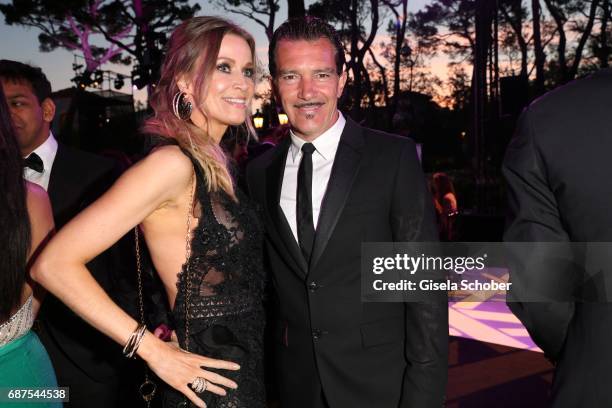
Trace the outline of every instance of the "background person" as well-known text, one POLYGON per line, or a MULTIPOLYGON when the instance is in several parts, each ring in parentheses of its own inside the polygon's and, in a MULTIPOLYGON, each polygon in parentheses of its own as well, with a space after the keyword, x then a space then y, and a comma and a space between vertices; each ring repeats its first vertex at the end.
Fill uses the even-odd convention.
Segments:
MULTIPOLYGON (((56 388, 57 384, 55 374, 48 355, 35 333, 31 330, 34 319, 40 307, 42 292, 29 277, 29 266, 52 233, 54 226, 49 200, 44 190, 40 187, 23 179, 23 164, 17 139, 13 130, 8 107, 5 101, 2 86, 0 86, 0 246, 2 253, 0 260, 0 385, 5 391, 11 388, 20 389, 29 389, 37 387, 56 388)), ((24 407, 37 407, 60 408, 62 403, 35 402, 18 404, 24 407)))
MULTIPOLYGON (((23 174, 26 180, 36 183, 48 192, 57 229, 61 229, 65 224, 106 190, 117 176, 113 160, 75 149, 57 141, 49 128, 55 115, 55 105, 51 97, 51 85, 40 69, 16 61, 0 60, 0 81, 3 86, 21 153, 25 163, 23 174)), ((122 357, 120 347, 82 320, 52 294, 48 294, 41 308, 36 329, 52 360, 60 387, 70 387, 70 401, 65 405, 70 408, 113 407, 132 403, 135 393, 120 392, 121 385, 132 381, 130 368, 122 357)), ((129 282, 126 277, 135 275, 134 270, 133 250, 130 241, 113 247, 90 261, 88 267, 99 284, 116 299, 123 299, 122 306, 135 311, 136 301, 133 282, 129 282)))
POLYGON ((511 290, 508 295, 508 306, 524 325, 535 342, 555 365, 551 396, 551 407, 597 407, 612 406, 609 369, 612 359, 612 305, 602 297, 584 302, 573 301, 580 289, 591 289, 600 294, 606 292, 605 284, 609 277, 609 265, 602 265, 601 279, 593 279, 589 285, 574 281, 576 268, 581 262, 572 258, 572 249, 568 243, 566 251, 549 251, 564 247, 564 243, 612 242, 612 214, 611 210, 612 184, 607 181, 612 169, 609 153, 612 148, 610 113, 612 109, 612 70, 607 69, 562 87, 538 99, 524 110, 506 152, 502 170, 507 183, 508 211, 504 241, 537 243, 523 246, 524 251, 515 257, 510 269, 511 290), (535 302, 542 293, 555 293, 556 302, 535 302), (549 259, 554 260, 554 268, 533 267, 549 259))

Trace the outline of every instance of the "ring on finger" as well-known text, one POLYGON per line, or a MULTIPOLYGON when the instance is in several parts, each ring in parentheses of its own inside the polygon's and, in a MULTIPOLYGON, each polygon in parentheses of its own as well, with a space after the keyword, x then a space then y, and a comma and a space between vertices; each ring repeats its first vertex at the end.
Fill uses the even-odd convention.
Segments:
POLYGON ((207 390, 208 385, 208 381, 205 379, 201 377, 197 377, 192 381, 191 386, 191 388, 197 393, 202 393, 207 390))

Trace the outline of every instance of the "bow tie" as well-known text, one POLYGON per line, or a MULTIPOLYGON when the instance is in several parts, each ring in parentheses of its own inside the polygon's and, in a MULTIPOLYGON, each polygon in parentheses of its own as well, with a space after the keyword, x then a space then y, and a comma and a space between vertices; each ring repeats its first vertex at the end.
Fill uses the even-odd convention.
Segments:
POLYGON ((23 163, 24 167, 27 167, 39 173, 41 173, 44 171, 44 167, 42 159, 36 153, 32 153, 26 158, 25 158, 23 163))

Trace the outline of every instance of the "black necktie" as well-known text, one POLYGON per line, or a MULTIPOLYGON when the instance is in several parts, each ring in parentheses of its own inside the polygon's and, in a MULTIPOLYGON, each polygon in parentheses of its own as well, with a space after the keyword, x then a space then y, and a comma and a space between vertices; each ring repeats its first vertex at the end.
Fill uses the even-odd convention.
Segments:
POLYGON ((314 242, 315 231, 313 222, 312 199, 312 174, 313 170, 312 159, 312 154, 315 150, 313 143, 304 143, 301 149, 303 153, 298 172, 297 201, 296 207, 297 229, 298 241, 306 262, 309 263, 314 242))
POLYGON ((31 153, 24 161, 23 163, 24 167, 27 167, 39 173, 41 173, 44 171, 44 167, 42 159, 35 153, 31 153))

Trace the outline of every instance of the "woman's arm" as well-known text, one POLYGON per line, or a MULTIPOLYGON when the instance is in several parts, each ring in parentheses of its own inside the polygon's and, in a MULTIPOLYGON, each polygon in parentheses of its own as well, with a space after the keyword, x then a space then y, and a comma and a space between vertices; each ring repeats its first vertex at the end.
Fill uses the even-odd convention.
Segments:
MULTIPOLYGON (((135 226, 157 210, 175 202, 182 197, 188 197, 192 187, 191 183, 193 168, 188 158, 176 146, 167 146, 158 149, 124 173, 108 192, 68 223, 50 242, 32 268, 32 276, 85 320, 120 344, 125 345, 138 323, 116 305, 99 285, 86 268, 86 263, 109 247, 135 226)), ((147 332, 137 352, 161 379, 184 394, 199 407, 205 405, 188 386, 196 377, 202 377, 209 381, 208 391, 221 395, 227 393, 219 385, 235 388, 236 384, 232 381, 212 372, 204 370, 202 366, 225 369, 239 369, 238 365, 230 362, 215 360, 178 350, 147 332)))
MULTIPOLYGON (((28 254, 28 266, 32 265, 43 248, 51 237, 54 229, 54 221, 50 202, 47 193, 42 187, 30 182, 26 182, 26 196, 27 208, 30 224, 31 240, 30 250, 28 254)), ((33 302, 33 309, 34 315, 37 315, 45 292, 43 288, 39 285, 34 284, 31 279, 28 279, 27 284, 34 293, 33 302)))

